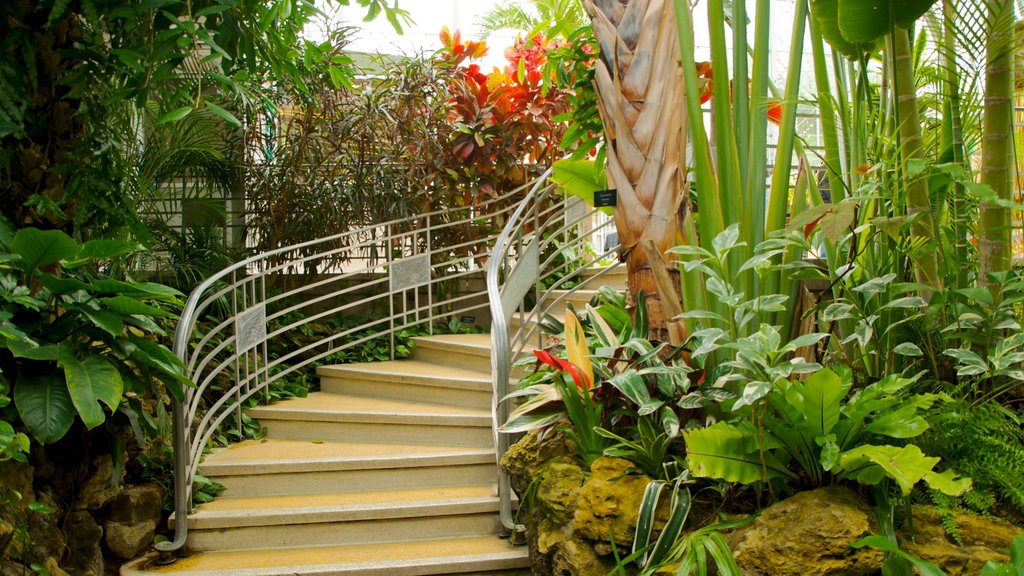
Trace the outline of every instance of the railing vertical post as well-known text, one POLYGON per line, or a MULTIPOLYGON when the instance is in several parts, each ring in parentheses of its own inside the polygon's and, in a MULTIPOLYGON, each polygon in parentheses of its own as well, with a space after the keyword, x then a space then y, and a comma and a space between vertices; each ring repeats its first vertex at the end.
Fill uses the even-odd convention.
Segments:
MULTIPOLYGON (((245 310, 248 306, 248 301, 247 288, 244 284, 239 290, 232 290, 232 313, 233 317, 238 317, 240 310, 245 310), (238 301, 237 293, 241 292, 241 302, 238 301)), ((235 383, 241 382, 243 373, 247 375, 248 370, 246 361, 245 367, 239 366, 245 359, 245 352, 239 349, 239 336, 236 332, 234 341, 235 357, 235 383)), ((237 422, 238 430, 242 430, 242 415, 240 403, 241 391, 235 386, 236 412, 235 416, 237 422)), ((232 275, 232 284, 234 285, 236 278, 234 272, 232 275)))
MULTIPOLYGON (((269 388, 270 384, 269 363, 269 351, 267 339, 263 339, 262 344, 263 370, 263 404, 270 403, 270 395, 269 388)), ((260 280, 258 298, 258 302, 266 302, 266 270, 260 274, 260 280)), ((239 430, 241 433, 241 426, 239 430)))
POLYGON ((426 239, 425 239, 426 253, 430 260, 429 267, 431 272, 430 279, 427 286, 427 298, 428 312, 427 316, 428 322, 428 333, 433 336, 434 312, 434 288, 432 246, 432 223, 431 214, 426 214, 426 239))
POLYGON ((389 309, 389 337, 390 359, 395 360, 395 314, 394 291, 394 282, 391 268, 392 262, 392 252, 391 248, 392 232, 392 227, 390 223, 385 227, 385 259, 387 266, 389 293, 388 301, 389 309))

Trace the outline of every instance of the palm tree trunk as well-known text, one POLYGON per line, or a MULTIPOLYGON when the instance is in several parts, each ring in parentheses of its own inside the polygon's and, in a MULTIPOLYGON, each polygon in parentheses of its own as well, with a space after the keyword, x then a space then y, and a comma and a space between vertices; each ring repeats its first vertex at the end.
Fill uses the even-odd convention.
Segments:
MULTIPOLYGON (((991 187, 999 199, 1010 200, 1012 196, 1011 170, 1013 95, 1013 6, 1011 0, 988 0, 988 15, 989 29, 987 37, 985 79, 985 110, 983 124, 981 182, 991 187)), ((979 279, 982 284, 988 285, 988 273, 1008 270, 1010 266, 1010 210, 983 201, 980 206, 979 254, 980 264, 979 279)))
POLYGON ((600 111, 606 134, 608 184, 617 189, 616 224, 626 260, 631 301, 641 290, 645 293, 652 338, 666 339, 668 321, 662 299, 679 300, 677 270, 669 266, 675 281, 659 289, 643 244, 650 240, 660 255, 680 241, 681 215, 687 204, 684 186, 685 122, 684 95, 679 64, 678 43, 673 4, 667 0, 584 0, 584 7, 591 19, 601 53, 594 72, 600 111))

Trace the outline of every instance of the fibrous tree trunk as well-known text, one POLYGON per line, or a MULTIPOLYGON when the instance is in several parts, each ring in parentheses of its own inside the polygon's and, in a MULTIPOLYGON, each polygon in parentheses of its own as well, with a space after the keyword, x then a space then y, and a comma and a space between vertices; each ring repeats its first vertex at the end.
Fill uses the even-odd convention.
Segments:
POLYGON ((670 270, 674 281, 659 290, 648 253, 664 255, 666 250, 679 242, 681 216, 686 204, 683 163, 686 143, 686 129, 683 86, 679 63, 679 44, 673 5, 669 0, 584 0, 584 6, 591 19, 601 53, 595 69, 595 81, 606 138, 608 182, 617 192, 615 219, 628 271, 630 296, 633 303, 640 290, 645 293, 652 338, 667 339, 668 310, 678 309, 679 300, 677 271, 670 270), (654 244, 655 252, 642 248, 648 241, 654 244))

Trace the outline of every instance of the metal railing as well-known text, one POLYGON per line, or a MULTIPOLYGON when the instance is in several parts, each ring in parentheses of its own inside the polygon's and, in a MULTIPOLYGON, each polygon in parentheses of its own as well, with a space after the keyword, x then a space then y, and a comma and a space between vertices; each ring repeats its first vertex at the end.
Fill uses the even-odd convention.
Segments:
MULTIPOLYGON (((529 352, 529 348, 541 348, 544 344, 540 324, 546 314, 563 303, 575 291, 600 285, 604 276, 614 268, 607 263, 617 259, 619 246, 605 248, 592 246, 591 239, 615 228, 611 220, 600 223, 593 210, 576 197, 564 197, 556 186, 542 177, 510 216, 496 242, 487 269, 487 292, 491 314, 491 354, 493 391, 492 417, 498 461, 514 440, 509 434, 500 433, 496 430, 509 417, 509 403, 503 400, 510 390, 510 380, 513 376, 512 363, 529 352)), ((521 528, 514 519, 509 478, 499 470, 500 516, 505 528, 514 531, 521 528)))
MULTIPOLYGON (((430 331, 437 320, 488 312, 482 268, 492 252, 501 222, 517 221, 523 209, 517 206, 532 183, 472 207, 455 207, 410 218, 381 223, 257 255, 226 268, 199 285, 188 298, 174 338, 173 350, 184 363, 186 376, 195 383, 173 407, 175 540, 156 545, 165 561, 185 545, 187 534, 187 516, 192 507, 192 484, 209 442, 232 417, 241 432, 244 406, 267 398, 273 382, 309 369, 312 364, 374 339, 385 340, 394 358, 396 334, 411 327, 426 325, 430 331), (358 324, 312 338, 308 337, 329 319, 355 316, 367 318, 358 324)), ((555 216, 549 207, 543 214, 555 216)))

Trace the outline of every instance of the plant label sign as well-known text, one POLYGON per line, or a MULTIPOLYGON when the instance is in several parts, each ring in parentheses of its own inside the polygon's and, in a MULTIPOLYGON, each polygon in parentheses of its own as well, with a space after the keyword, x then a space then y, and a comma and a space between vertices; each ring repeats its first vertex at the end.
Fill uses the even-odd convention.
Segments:
POLYGON ((599 190, 594 192, 594 208, 607 207, 614 207, 617 203, 617 189, 607 189, 605 190, 599 190))

